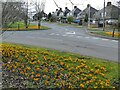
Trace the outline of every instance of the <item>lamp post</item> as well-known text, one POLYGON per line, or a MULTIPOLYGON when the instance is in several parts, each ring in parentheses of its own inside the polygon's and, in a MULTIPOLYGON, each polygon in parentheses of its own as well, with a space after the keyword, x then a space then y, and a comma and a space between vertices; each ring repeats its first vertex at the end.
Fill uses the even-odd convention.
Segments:
POLYGON ((105 0, 104 0, 104 4, 103 15, 103 31, 105 31, 105 0))

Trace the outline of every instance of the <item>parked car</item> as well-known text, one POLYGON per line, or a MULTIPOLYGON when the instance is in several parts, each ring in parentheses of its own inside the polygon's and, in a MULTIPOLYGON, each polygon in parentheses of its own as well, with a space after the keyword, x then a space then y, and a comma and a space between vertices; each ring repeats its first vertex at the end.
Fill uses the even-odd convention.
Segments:
POLYGON ((116 24, 117 25, 118 24, 118 20, 110 19, 111 20, 107 20, 107 24, 111 25, 116 24))
POLYGON ((80 23, 80 19, 74 19, 73 22, 76 23, 80 23))

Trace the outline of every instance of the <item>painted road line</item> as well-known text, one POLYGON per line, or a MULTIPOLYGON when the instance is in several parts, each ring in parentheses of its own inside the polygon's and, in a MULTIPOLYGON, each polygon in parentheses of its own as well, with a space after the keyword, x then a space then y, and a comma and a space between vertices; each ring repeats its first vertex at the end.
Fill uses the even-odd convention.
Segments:
POLYGON ((82 36, 77 36, 77 38, 82 38, 82 36))
POLYGON ((84 37, 88 39, 91 37, 84 37))
POLYGON ((58 36, 60 34, 55 34, 58 36))
POLYGON ((68 36, 66 35, 61 35, 64 36, 68 36))
POLYGON ((50 33, 52 34, 48 34, 50 35, 54 35, 56 33, 50 33))
POLYGON ((93 37, 92 39, 101 39, 99 38, 93 37))
POLYGON ((116 40, 111 40, 114 42, 119 42, 116 40))
POLYGON ((66 32, 66 34, 77 34, 73 31, 71 32, 66 32))
POLYGON ((107 41, 110 39, 103 39, 101 40, 107 41))

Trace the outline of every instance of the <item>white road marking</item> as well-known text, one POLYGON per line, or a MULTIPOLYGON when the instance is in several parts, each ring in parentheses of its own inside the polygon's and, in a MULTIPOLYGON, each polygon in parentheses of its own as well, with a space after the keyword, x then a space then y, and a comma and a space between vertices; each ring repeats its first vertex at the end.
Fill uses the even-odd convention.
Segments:
POLYGON ((64 41, 60 39, 47 38, 39 37, 26 36, 26 38, 36 39, 43 40, 51 40, 60 41, 64 41))
POLYGON ((54 35, 56 33, 50 33, 52 34, 48 34, 50 35, 54 35))
POLYGON ((93 37, 92 39, 101 39, 99 38, 93 37))
POLYGON ((101 40, 107 41, 110 39, 103 39, 101 40))
POLYGON ((88 39, 91 37, 84 37, 88 39))
POLYGON ((77 36, 77 38, 82 38, 82 36, 77 36))
POLYGON ((119 42, 116 40, 111 40, 114 42, 119 42))
POLYGON ((60 34, 55 34, 58 36, 60 34))
POLYGON ((72 32, 66 32, 66 34, 76 34, 74 31, 72 32))
POLYGON ((64 36, 68 36, 66 35, 61 35, 64 36))

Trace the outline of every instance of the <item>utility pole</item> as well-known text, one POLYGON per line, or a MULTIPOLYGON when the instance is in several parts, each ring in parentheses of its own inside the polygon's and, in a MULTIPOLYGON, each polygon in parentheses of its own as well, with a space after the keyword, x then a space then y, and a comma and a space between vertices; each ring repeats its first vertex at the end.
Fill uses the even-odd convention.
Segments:
POLYGON ((103 15, 103 31, 105 31, 105 0, 104 0, 104 4, 103 15))
POLYGON ((0 1, 0 30, 2 27, 2 1, 0 1))
POLYGON ((88 29, 90 29, 90 9, 91 7, 89 3, 89 8, 88 19, 88 29))
POLYGON ((74 3, 70 0, 69 0, 72 5, 72 11, 73 9, 74 3))

